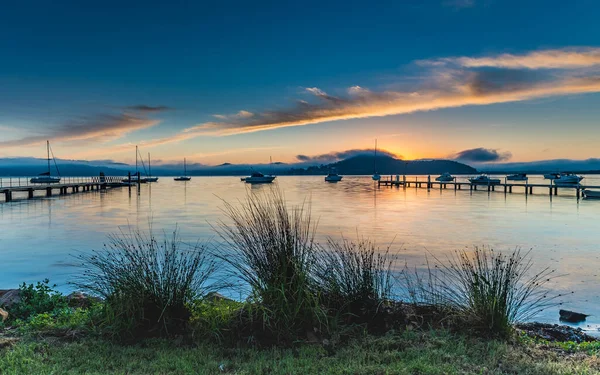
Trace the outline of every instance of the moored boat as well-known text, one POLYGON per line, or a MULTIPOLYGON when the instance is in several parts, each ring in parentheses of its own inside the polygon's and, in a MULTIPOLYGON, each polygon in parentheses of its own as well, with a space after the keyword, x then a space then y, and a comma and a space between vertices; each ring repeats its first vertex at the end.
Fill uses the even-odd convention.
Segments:
POLYGON ((496 185, 501 183, 500 179, 493 179, 486 175, 483 174, 479 176, 474 178, 469 178, 468 180, 472 183, 470 184, 479 185, 496 185))
POLYGON ((47 139, 47 171, 38 175, 38 176, 30 179, 30 182, 34 184, 44 184, 59 183, 61 179, 60 174, 53 154, 53 158, 50 158, 50 149, 49 142, 47 139), (50 160, 54 160, 54 161, 58 176, 51 176, 50 160))
POLYGON ((600 191, 596 190, 594 190, 584 189, 582 192, 583 196, 586 198, 596 199, 600 199, 600 191))
POLYGON ((446 172, 434 179, 439 182, 450 182, 454 181, 455 177, 453 177, 450 173, 446 172))
POLYGON ((342 176, 341 176, 336 173, 329 173, 325 178, 324 180, 327 182, 338 182, 342 180, 342 176))
POLYGON ((554 185, 559 186, 570 186, 579 184, 580 181, 583 180, 583 177, 572 173, 561 173, 558 177, 553 179, 553 181, 554 185))
POLYGON ((559 177, 560 175, 560 173, 548 173, 543 175, 545 179, 553 180, 559 177))
POLYGON ((241 181, 248 183, 271 183, 277 177, 275 176, 269 175, 265 175, 259 172, 253 172, 250 177, 241 178, 241 181))
POLYGON ((151 164, 150 153, 148 153, 148 174, 146 178, 146 182, 156 182, 158 181, 158 177, 152 177, 151 172, 151 164))
POLYGON ((191 177, 187 176, 186 164, 186 160, 184 157, 184 174, 183 176, 175 177, 174 180, 177 181, 190 181, 191 179, 191 177))
POLYGON ((527 181, 528 179, 527 175, 524 173, 518 173, 516 174, 508 175, 506 178, 506 180, 511 181, 527 181))
POLYGON ((374 173, 372 176, 372 180, 377 181, 379 181, 381 178, 380 174, 376 171, 376 166, 377 148, 377 140, 375 140, 374 159, 374 173))

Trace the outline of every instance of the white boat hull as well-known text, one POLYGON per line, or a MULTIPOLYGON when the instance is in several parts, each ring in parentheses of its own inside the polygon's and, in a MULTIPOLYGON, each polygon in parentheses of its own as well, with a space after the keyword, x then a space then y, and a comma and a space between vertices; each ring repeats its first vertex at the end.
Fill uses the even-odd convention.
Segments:
POLYGON ((454 180, 454 178, 452 177, 438 177, 434 180, 440 182, 453 182, 454 180))
POLYGON ((584 197, 587 198, 600 199, 600 191, 590 190, 585 189, 583 192, 584 197))
POLYGON ((576 176, 562 176, 559 178, 557 178, 553 180, 555 185, 558 186, 563 186, 568 185, 566 186, 577 185, 583 178, 584 177, 576 176))
POLYGON ((266 183, 271 183, 277 177, 273 176, 264 176, 262 177, 250 177, 242 178, 242 181, 253 184, 266 183))
POLYGON ((44 184, 59 183, 61 179, 60 177, 44 176, 40 176, 42 177, 35 177, 30 179, 30 183, 44 184))

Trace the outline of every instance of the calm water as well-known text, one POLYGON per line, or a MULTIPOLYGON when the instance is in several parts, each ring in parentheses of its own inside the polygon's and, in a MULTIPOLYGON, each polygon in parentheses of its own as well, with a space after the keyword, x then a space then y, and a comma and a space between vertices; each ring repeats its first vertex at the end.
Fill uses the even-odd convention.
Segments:
MULTIPOLYGON (((590 326, 600 322, 600 280, 597 273, 600 263, 600 200, 577 200, 573 191, 561 191, 557 197, 549 198, 547 189, 539 189, 527 198, 519 187, 511 194, 446 190, 376 187, 369 177, 345 177, 341 183, 333 184, 323 182, 323 176, 297 177, 277 177, 277 183, 290 203, 297 204, 306 199, 311 201, 313 214, 319 221, 319 238, 342 235, 352 239, 359 235, 371 238, 383 247, 392 244, 392 250, 411 265, 422 266, 427 251, 442 258, 454 250, 483 244, 499 250, 531 249, 537 267, 550 267, 565 275, 554 287, 559 291, 574 292, 563 307, 595 315, 587 319, 590 326)), ((22 282, 34 282, 48 277, 66 291, 69 287, 66 283, 74 271, 72 254, 102 247, 108 235, 128 226, 148 229, 150 220, 155 231, 172 231, 176 224, 184 241, 217 239, 210 225, 224 218, 221 211, 222 201, 235 202, 246 194, 270 189, 268 185, 247 186, 234 177, 195 177, 185 184, 163 176, 158 183, 142 185, 139 196, 133 188, 130 195, 127 188, 113 190, 0 203, 0 288, 13 288, 22 282)), ((552 322, 557 320, 557 308, 545 313, 538 319, 552 322)), ((599 177, 588 176, 584 181, 587 185, 600 185, 599 177)), ((530 183, 542 183, 543 178, 530 178, 530 183)))

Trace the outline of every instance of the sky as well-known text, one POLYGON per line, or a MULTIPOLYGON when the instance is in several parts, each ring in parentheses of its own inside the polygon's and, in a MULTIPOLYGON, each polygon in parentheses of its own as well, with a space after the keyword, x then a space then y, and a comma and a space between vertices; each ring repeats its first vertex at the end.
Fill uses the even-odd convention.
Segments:
POLYGON ((524 162, 551 159, 584 159, 600 157, 600 32, 596 17, 600 10, 598 1, 418 0, 369 2, 345 1, 260 2, 136 1, 104 1, 100 2, 24 0, 3 4, 0 20, 0 157, 45 157, 45 140, 50 140, 55 155, 63 159, 110 160, 133 163, 137 144, 144 155, 149 151, 156 163, 170 163, 184 159, 202 164, 238 163, 295 162, 298 155, 313 157, 350 150, 373 148, 377 138, 378 147, 406 159, 447 158, 473 162, 524 162))

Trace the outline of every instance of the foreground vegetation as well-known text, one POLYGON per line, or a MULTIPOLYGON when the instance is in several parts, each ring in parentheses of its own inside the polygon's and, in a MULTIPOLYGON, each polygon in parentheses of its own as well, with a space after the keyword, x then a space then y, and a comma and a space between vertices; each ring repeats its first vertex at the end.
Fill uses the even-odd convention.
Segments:
POLYGON ((80 275, 73 282, 74 286, 89 293, 67 297, 55 291, 47 280, 36 285, 21 285, 18 301, 4 306, 10 313, 8 320, 0 324, 0 373, 239 373, 289 374, 294 373, 370 374, 375 373, 468 373, 503 374, 596 373, 600 368, 596 355, 600 346, 595 343, 548 343, 529 338, 515 330, 515 323, 557 303, 558 296, 549 295, 544 287, 554 276, 548 268, 531 275, 531 259, 517 250, 507 255, 487 249, 458 252, 445 262, 438 260, 424 272, 400 270, 388 249, 381 251, 366 238, 355 241, 329 239, 323 246, 315 242, 316 226, 310 215, 310 206, 288 207, 280 191, 267 195, 253 195, 236 207, 226 203, 224 210, 230 220, 214 227, 225 243, 217 251, 204 246, 188 246, 180 242, 176 233, 161 241, 153 235, 133 231, 112 237, 105 249, 79 255, 80 275), (213 292, 229 288, 246 297, 236 302, 213 292), (405 303, 396 296, 403 293, 405 303))
POLYGON ((580 351, 566 352, 560 349, 536 344, 511 344, 494 340, 486 340, 454 334, 444 331, 417 332, 389 333, 382 337, 364 337, 332 350, 319 345, 302 345, 292 348, 271 348, 265 349, 241 348, 224 348, 216 345, 178 346, 171 340, 147 340, 143 344, 122 346, 105 340, 87 339, 68 342, 47 339, 31 341, 25 340, 2 352, 0 356, 0 374, 241 374, 541 374, 597 374, 600 370, 600 362, 597 356, 580 351))

